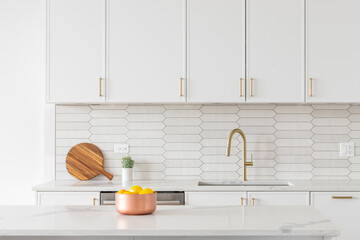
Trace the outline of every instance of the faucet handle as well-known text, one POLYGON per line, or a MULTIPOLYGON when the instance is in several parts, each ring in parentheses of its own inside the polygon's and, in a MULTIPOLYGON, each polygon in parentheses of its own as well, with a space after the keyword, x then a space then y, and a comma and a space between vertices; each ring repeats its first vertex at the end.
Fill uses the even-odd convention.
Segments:
POLYGON ((249 162, 244 163, 247 165, 245 166, 253 166, 253 154, 251 154, 251 161, 249 162))

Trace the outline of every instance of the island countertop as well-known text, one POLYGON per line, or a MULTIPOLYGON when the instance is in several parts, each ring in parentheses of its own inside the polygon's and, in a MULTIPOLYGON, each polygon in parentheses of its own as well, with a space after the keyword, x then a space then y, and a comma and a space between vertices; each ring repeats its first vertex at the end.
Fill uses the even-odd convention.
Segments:
POLYGON ((239 206, 217 207, 171 206, 158 206, 156 213, 149 215, 137 216, 121 215, 116 212, 114 206, 0 206, 0 236, 131 236, 268 236, 316 236, 329 238, 339 235, 339 230, 329 219, 312 207, 302 206, 261 206, 243 207, 239 206))

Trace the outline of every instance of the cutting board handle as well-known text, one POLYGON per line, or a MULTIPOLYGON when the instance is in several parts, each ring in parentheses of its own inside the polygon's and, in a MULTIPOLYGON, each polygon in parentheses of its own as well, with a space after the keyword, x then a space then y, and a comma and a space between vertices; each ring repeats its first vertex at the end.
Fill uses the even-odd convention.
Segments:
POLYGON ((99 172, 107 178, 107 179, 112 180, 113 179, 113 175, 109 173, 104 170, 102 170, 99 172))

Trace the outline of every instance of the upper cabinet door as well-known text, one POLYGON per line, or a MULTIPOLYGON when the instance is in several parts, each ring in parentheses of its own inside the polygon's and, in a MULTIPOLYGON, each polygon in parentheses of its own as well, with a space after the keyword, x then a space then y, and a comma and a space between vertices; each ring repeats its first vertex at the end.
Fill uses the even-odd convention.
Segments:
POLYGON ((188 102, 245 102, 245 96, 245 0, 188 0, 188 58, 188 72, 187 76, 188 86, 188 102))
POLYGON ((108 84, 107 88, 108 94, 108 102, 185 102, 185 57, 186 47, 185 43, 186 37, 185 24, 186 4, 185 0, 108 0, 108 84))
POLYGON ((247 5, 247 102, 304 102, 304 40, 304 0, 248 0, 247 5))
POLYGON ((360 24, 360 1, 356 0, 307 0, 307 102, 360 102, 360 96, 359 92, 360 86, 360 69, 359 65, 360 45, 360 32, 359 28, 360 24))
POLYGON ((48 0, 48 54, 47 99, 49 102, 66 103, 96 103, 105 101, 104 93, 105 63, 105 0, 48 0))

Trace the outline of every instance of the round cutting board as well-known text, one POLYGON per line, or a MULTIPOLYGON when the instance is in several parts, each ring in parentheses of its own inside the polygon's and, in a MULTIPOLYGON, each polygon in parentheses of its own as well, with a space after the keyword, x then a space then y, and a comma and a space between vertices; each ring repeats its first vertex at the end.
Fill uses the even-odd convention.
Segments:
POLYGON ((113 178, 113 175, 103 170, 103 164, 104 160, 102 154, 99 148, 92 144, 88 143, 80 143, 71 148, 67 155, 66 160, 66 167, 71 176, 77 179, 82 180, 88 180, 93 178, 98 175, 103 175, 110 180, 113 178))

